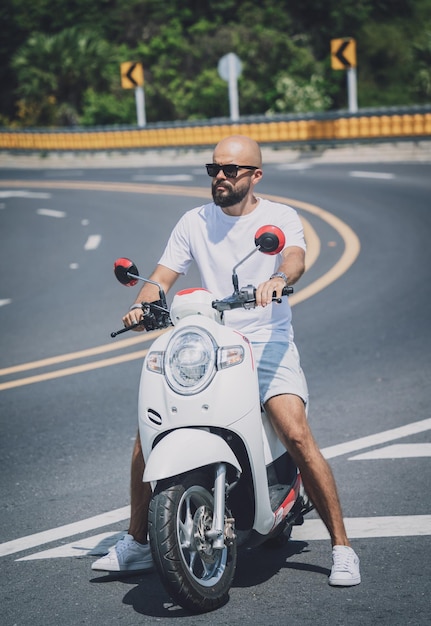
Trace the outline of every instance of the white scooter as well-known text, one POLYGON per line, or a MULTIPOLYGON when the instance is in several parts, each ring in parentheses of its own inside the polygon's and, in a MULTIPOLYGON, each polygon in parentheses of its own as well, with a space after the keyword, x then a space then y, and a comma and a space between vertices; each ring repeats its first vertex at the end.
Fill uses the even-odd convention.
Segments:
MULTIPOLYGON (((225 603, 234 577, 238 546, 250 548, 282 534, 289 535, 293 524, 302 523, 303 517, 312 507, 302 489, 299 472, 275 433, 260 404, 257 375, 251 345, 245 336, 223 325, 223 311, 239 307, 250 308, 255 306, 255 288, 249 285, 239 290, 236 269, 256 251, 276 255, 284 246, 284 234, 275 226, 265 226, 256 233, 254 250, 233 269, 233 295, 218 301, 205 289, 189 289, 177 292, 168 311, 164 291, 158 284, 160 301, 153 303, 142 302, 145 329, 152 330, 174 326, 156 339, 151 346, 143 364, 139 395, 139 430, 146 467, 143 480, 152 484, 153 493, 149 511, 149 539, 156 568, 167 591, 179 605, 194 613, 202 613, 216 609, 225 603)), ((141 278, 135 265, 123 257, 115 262, 115 274, 122 284, 136 284, 141 278)), ((293 293, 292 287, 285 287, 283 294, 293 293)), ((115 336, 130 329, 125 328, 110 335, 115 336)))

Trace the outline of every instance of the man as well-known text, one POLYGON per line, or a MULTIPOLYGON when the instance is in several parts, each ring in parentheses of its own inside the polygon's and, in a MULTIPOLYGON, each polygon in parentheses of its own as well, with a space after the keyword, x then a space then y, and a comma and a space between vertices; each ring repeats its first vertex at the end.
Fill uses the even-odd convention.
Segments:
MULTIPOLYGON (((181 274, 185 274, 192 260, 197 263, 204 286, 218 298, 225 296, 231 280, 231 268, 245 255, 257 229, 264 224, 272 223, 281 227, 286 237, 285 249, 278 256, 271 257, 272 271, 266 272, 269 266, 255 255, 246 269, 258 284, 256 295, 257 307, 251 311, 236 310, 226 313, 225 323, 241 330, 251 340, 258 367, 261 401, 279 437, 300 469, 305 489, 329 532, 333 548, 333 565, 328 583, 340 587, 360 584, 359 559, 351 547, 346 533, 334 478, 313 437, 306 418, 307 388, 293 339, 290 307, 285 297, 279 305, 272 305, 273 291, 279 296, 286 285, 295 283, 304 272, 305 245, 301 223, 294 208, 265 200, 255 195, 255 186, 263 176, 261 152, 257 142, 247 137, 236 135, 221 140, 214 150, 213 163, 206 166, 212 181, 213 202, 187 212, 174 228, 162 257, 150 278, 161 285, 167 293, 181 274)), ((147 525, 150 485, 142 482, 144 463, 138 435, 133 452, 131 476, 131 516, 128 534, 103 557, 93 563, 92 569, 106 571, 141 571, 152 567, 151 553, 147 541, 147 525)), ((154 285, 144 284, 134 304, 123 318, 124 326, 131 326, 143 318, 139 302, 158 300, 158 290, 154 285)))

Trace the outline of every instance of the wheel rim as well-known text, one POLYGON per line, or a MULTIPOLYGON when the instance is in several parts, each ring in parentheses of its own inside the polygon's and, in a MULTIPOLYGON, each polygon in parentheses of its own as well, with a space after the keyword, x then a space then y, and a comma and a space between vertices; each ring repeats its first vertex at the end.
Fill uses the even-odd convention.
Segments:
POLYGON ((227 548, 213 550, 212 542, 206 535, 206 531, 211 528, 213 512, 213 499, 210 493, 203 487, 195 485, 186 490, 179 503, 177 514, 177 532, 181 557, 191 577, 201 585, 208 587, 215 585, 222 577, 225 570, 227 559, 227 548))

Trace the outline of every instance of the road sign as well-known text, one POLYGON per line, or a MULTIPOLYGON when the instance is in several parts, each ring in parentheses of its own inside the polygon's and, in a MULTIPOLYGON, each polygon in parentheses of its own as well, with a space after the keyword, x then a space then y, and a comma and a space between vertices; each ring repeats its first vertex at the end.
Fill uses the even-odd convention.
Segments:
POLYGON ((234 53, 229 53, 220 58, 218 65, 218 70, 220 77, 224 80, 228 82, 230 79, 231 73, 236 80, 240 75, 242 71, 242 64, 238 56, 234 53))
POLYGON ((143 68, 142 64, 135 62, 125 62, 121 64, 121 84, 122 88, 126 89, 130 89, 135 88, 144 84, 144 75, 143 68))
POLYGON ((238 121, 239 117, 239 104, 237 80, 242 71, 242 63, 238 56, 234 53, 229 53, 220 58, 218 65, 218 71, 221 78, 228 82, 229 90, 230 116, 232 121, 238 121))
POLYGON ((356 67, 356 41, 352 38, 331 39, 331 67, 335 70, 345 70, 356 67))

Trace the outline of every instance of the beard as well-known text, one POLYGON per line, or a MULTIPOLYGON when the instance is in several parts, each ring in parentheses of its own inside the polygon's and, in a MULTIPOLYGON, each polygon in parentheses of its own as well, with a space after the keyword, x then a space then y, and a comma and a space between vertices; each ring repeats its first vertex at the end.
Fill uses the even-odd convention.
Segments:
POLYGON ((212 187, 212 195, 214 203, 221 208, 225 208, 233 206, 239 203, 244 199, 247 194, 249 190, 249 186, 245 185, 241 188, 239 187, 234 190, 234 189, 227 187, 223 187, 223 189, 218 188, 220 184, 219 180, 218 182, 213 182, 212 187))

